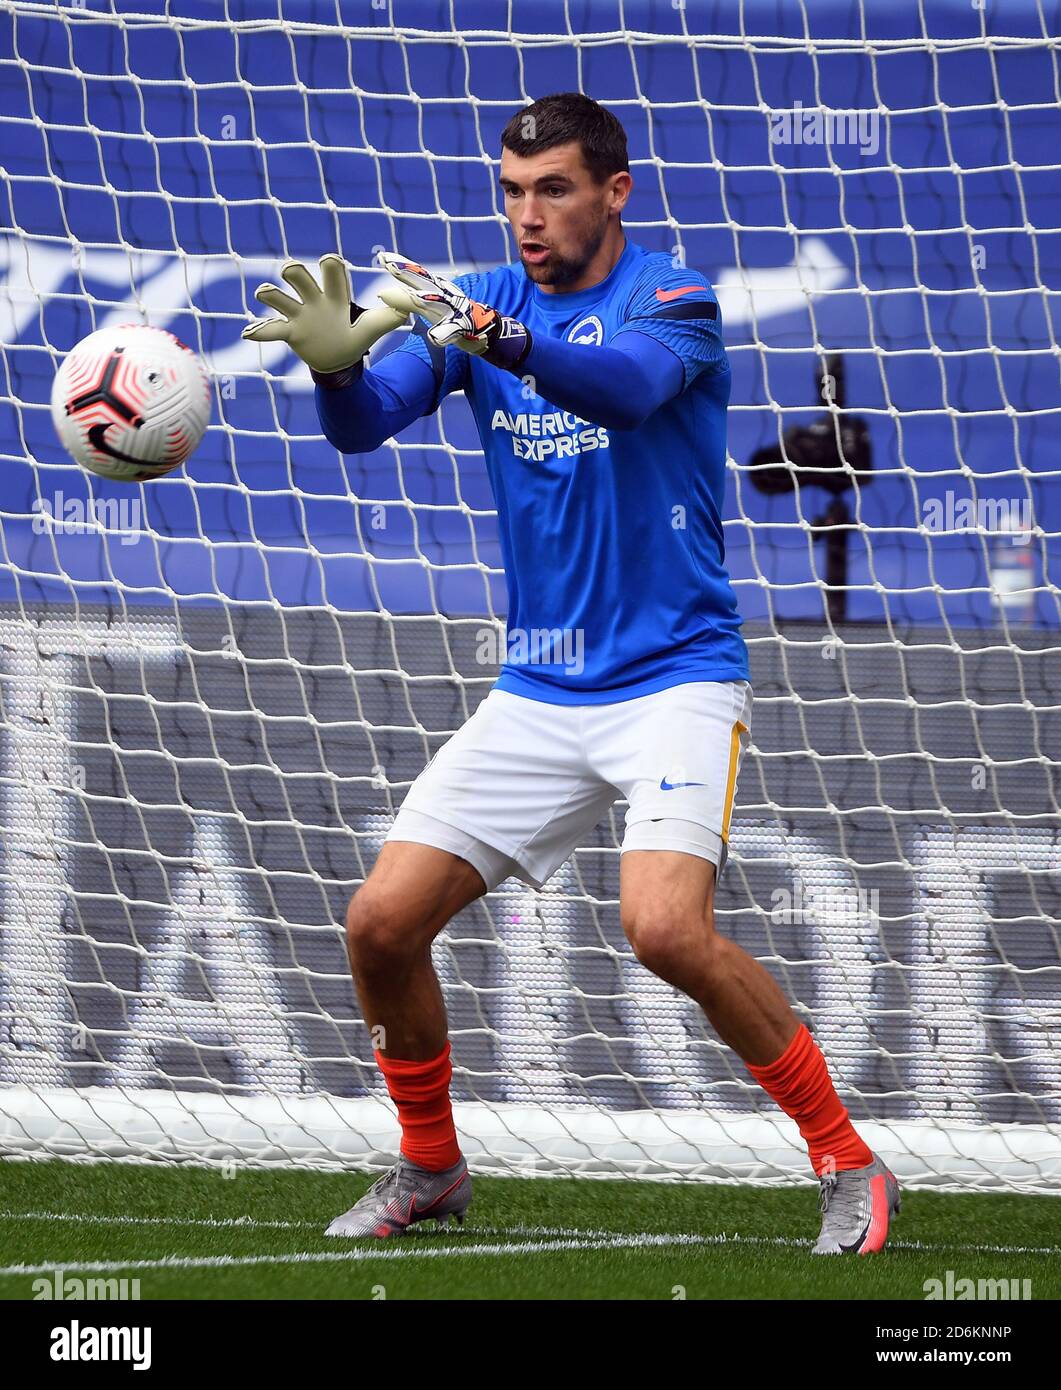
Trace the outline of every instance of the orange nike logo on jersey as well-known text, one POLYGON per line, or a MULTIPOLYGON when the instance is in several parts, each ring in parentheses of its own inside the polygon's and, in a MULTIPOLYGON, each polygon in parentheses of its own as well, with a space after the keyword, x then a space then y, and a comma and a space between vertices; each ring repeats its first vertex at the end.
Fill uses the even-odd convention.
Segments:
POLYGON ((666 291, 660 288, 656 288, 656 296, 659 302, 664 303, 668 302, 682 295, 703 289, 703 287, 698 285, 692 285, 685 287, 666 291))

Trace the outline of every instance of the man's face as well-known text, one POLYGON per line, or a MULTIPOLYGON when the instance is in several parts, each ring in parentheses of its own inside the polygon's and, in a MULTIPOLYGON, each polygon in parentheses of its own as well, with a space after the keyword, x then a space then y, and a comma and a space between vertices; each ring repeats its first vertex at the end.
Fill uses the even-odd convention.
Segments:
POLYGON ((576 141, 524 158, 507 149, 502 150, 500 180, 505 199, 505 206, 521 260, 530 280, 559 289, 577 282, 600 247, 608 227, 610 212, 623 206, 630 179, 628 173, 616 174, 597 185, 583 162, 580 144, 576 141))

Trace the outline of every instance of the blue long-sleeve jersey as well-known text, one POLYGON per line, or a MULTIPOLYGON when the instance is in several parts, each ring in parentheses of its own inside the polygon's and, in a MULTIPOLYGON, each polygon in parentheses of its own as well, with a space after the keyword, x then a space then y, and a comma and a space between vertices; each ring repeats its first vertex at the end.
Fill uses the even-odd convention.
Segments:
POLYGON ((527 278, 520 263, 456 280, 465 293, 528 325, 535 344, 516 377, 456 348, 434 350, 417 334, 348 388, 316 391, 325 436, 345 453, 369 450, 437 407, 446 394, 464 389, 475 417, 497 506, 501 546, 508 591, 507 651, 497 688, 553 703, 594 704, 629 699, 684 682, 748 679, 747 655, 724 558, 721 516, 730 374, 715 296, 704 276, 628 242, 616 266, 601 284, 573 293, 545 294, 527 278))

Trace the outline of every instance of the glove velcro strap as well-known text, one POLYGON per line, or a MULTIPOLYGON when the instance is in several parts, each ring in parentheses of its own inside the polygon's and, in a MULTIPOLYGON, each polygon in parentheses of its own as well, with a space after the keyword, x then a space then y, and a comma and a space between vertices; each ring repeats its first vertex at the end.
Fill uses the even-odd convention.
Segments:
POLYGON ((347 367, 333 372, 319 372, 311 368, 311 376, 314 382, 324 390, 340 390, 350 385, 362 376, 364 364, 364 358, 347 367))
POLYGON ((506 370, 516 371, 527 357, 533 345, 532 335, 525 325, 511 317, 499 316, 498 322, 489 330, 487 350, 481 354, 482 360, 506 370))

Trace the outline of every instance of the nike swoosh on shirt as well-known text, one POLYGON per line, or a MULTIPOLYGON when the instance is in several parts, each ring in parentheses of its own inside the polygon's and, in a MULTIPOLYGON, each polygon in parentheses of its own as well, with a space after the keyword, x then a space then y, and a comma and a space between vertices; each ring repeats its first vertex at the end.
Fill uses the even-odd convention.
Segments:
POLYGON ((666 791, 683 787, 692 786, 703 786, 707 784, 696 782, 690 782, 668 783, 665 775, 660 784, 660 789, 666 791))
POLYGON ((660 288, 656 288, 656 296, 659 302, 666 303, 671 301, 683 295, 703 289, 701 285, 691 285, 671 290, 664 290, 660 288))

